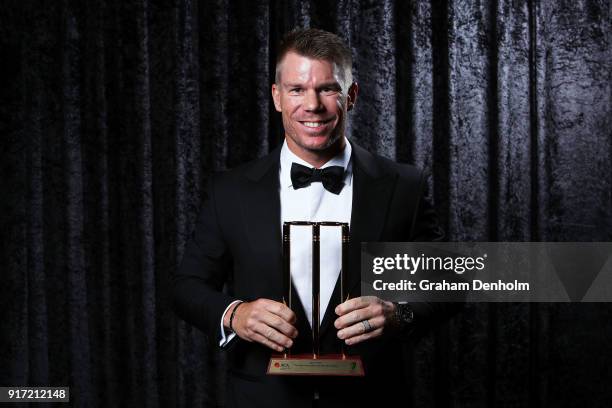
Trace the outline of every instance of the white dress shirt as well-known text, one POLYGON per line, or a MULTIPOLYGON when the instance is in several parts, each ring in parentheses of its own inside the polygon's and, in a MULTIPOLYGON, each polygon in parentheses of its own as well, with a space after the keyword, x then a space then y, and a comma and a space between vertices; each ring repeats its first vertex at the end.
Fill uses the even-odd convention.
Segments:
MULTIPOLYGON (((293 188, 290 173, 293 162, 311 167, 311 165, 294 154, 284 141, 280 154, 280 169, 279 173, 281 217, 280 228, 282 234, 282 224, 287 221, 305 221, 316 222, 329 221, 350 223, 352 204, 352 149, 346 138, 344 150, 320 167, 339 166, 345 167, 344 186, 338 195, 325 190, 321 182, 315 182, 308 186, 297 190, 293 188)), ((291 272, 292 282, 302 303, 309 322, 312 328, 312 226, 291 226, 291 272)), ((320 232, 320 324, 323 318, 340 272, 341 258, 341 228, 322 226, 320 232)), ((236 301, 228 305, 221 318, 221 335, 220 346, 224 346, 234 338, 235 333, 226 334, 223 325, 223 317, 236 301)))

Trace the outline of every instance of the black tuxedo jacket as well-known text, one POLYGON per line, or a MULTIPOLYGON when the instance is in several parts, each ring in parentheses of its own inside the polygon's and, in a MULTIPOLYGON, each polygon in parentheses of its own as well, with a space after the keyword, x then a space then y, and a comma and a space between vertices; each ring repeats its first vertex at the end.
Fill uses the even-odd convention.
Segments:
MULTIPOLYGON (((282 251, 280 215, 279 176, 280 146, 269 155, 232 170, 211 176, 202 209, 175 280, 174 293, 175 309, 179 316, 217 340, 219 336, 221 316, 228 304, 237 299, 248 301, 264 298, 280 301, 283 294, 282 251), (228 290, 223 293, 222 288, 226 282, 228 290)), ((315 390, 319 396, 319 406, 342 407, 385 406, 400 397, 405 388, 401 352, 401 341, 397 336, 387 335, 348 348, 348 353, 362 355, 367 376, 362 378, 298 377, 266 376, 266 371, 271 351, 263 346, 236 338, 227 346, 228 368, 227 401, 229 406, 243 407, 311 407, 315 390)), ((351 239, 347 285, 351 297, 360 296, 360 243, 376 241, 435 241, 443 238, 434 212, 425 197, 426 184, 422 173, 412 166, 399 164, 371 154, 352 142, 353 166, 353 199, 351 219, 351 239)), ((340 342, 336 336, 334 307, 338 303, 332 300, 324 316, 320 329, 322 353, 339 352, 340 342)), ((299 334, 292 348, 295 353, 312 351, 311 330, 298 297, 294 307, 299 334)), ((445 314, 445 304, 418 303, 413 305, 415 315, 414 334, 445 314)), ((331 298, 339 299, 338 283, 331 298)))

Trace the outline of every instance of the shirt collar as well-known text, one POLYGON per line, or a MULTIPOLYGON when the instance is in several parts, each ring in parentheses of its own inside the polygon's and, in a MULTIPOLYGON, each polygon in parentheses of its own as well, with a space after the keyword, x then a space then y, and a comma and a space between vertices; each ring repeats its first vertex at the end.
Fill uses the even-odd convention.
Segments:
MULTIPOLYGON (((312 168, 313 166, 293 153, 288 147, 286 140, 284 140, 280 154, 280 182, 283 187, 292 187, 291 174, 291 166, 293 162, 312 168)), ((341 166, 345 169, 344 180, 345 185, 350 186, 352 179, 352 148, 345 136, 345 146, 342 152, 341 152, 324 164, 321 168, 325 168, 331 166, 341 166)))

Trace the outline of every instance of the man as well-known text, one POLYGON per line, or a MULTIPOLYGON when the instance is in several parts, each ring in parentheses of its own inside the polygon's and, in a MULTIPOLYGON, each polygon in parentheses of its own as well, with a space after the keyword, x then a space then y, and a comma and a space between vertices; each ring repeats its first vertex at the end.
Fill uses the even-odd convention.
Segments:
MULTIPOLYGON (((440 305, 426 304, 400 305, 377 298, 358 296, 360 277, 360 243, 370 241, 423 241, 440 240, 442 236, 433 211, 425 198, 425 182, 421 173, 412 166, 402 165, 373 155, 346 139, 345 131, 348 113, 356 103, 359 88, 352 80, 350 51, 339 37, 319 29, 294 30, 284 38, 277 60, 276 79, 271 92, 276 110, 281 112, 285 134, 284 144, 265 157, 211 178, 202 210, 175 281, 175 303, 177 314, 213 337, 219 337, 228 357, 228 406, 241 407, 382 406, 401 397, 403 381, 400 343, 441 315, 440 305), (298 250, 292 265, 292 279, 298 294, 293 311, 282 303, 283 291, 281 229, 282 221, 350 221, 351 237, 347 288, 353 298, 338 305, 332 300, 339 296, 337 263, 339 240, 330 239, 320 245, 331 250, 322 266, 321 289, 321 353, 337 352, 342 341, 349 353, 362 355, 367 376, 359 378, 267 376, 266 369, 271 353, 288 348, 297 353, 312 351, 309 291, 305 251, 298 250), (220 291, 224 283, 228 284, 228 294, 220 291)), ((302 248, 309 243, 304 238, 302 248)))

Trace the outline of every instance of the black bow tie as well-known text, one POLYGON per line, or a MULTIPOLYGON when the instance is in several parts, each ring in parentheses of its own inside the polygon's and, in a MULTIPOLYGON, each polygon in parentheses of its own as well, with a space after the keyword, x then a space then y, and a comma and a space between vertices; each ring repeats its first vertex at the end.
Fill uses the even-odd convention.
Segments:
POLYGON ((335 194, 339 194, 344 185, 343 179, 344 173, 344 167, 340 166, 331 166, 321 169, 310 168, 306 166, 296 163, 292 163, 291 172, 291 177, 293 188, 296 189, 302 188, 308 186, 313 182, 321 182, 324 188, 335 194))

